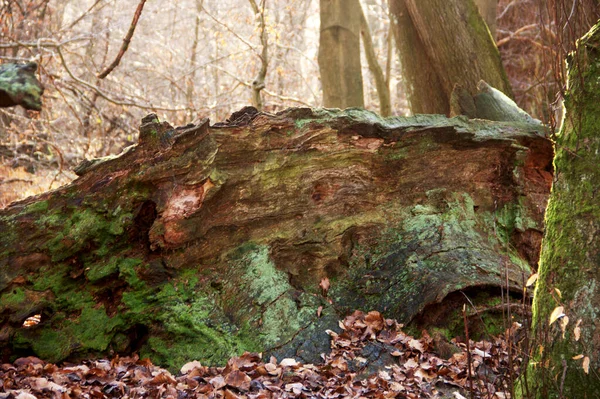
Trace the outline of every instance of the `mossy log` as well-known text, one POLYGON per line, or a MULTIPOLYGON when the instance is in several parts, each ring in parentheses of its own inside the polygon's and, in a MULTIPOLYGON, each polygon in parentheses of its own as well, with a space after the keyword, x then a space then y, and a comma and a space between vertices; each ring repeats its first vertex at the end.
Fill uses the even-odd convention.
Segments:
POLYGON ((118 156, 85 162, 77 170, 80 177, 68 186, 14 204, 0 212, 0 286, 1 342, 7 357, 32 353, 51 361, 82 356, 135 351, 173 369, 192 358, 215 365, 247 349, 315 361, 330 347, 325 329, 336 329, 338 317, 355 309, 376 310, 407 323, 458 291, 478 289, 498 295, 508 279, 510 288, 518 293, 537 260, 545 206, 552 177, 552 147, 539 126, 433 115, 383 119, 362 109, 335 110, 291 109, 272 116, 247 108, 233 115, 228 122, 209 125, 208 121, 175 129, 151 115, 142 120, 139 143, 118 156), (41 322, 31 327, 23 326, 24 319, 41 313, 41 322), (324 278, 330 279, 329 291, 319 287, 324 278))
POLYGON ((10 107, 20 105, 26 109, 41 111, 42 105, 41 97, 44 91, 43 87, 35 75, 37 68, 37 63, 15 64, 5 63, 7 64, 0 64, 0 107, 10 107))

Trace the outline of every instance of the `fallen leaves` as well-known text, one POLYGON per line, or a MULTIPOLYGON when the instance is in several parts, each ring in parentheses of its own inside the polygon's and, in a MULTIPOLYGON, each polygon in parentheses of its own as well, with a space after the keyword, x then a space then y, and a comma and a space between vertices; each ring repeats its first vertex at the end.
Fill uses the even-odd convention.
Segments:
MULTIPOLYGON (((225 367, 206 367, 196 360, 183 365, 177 376, 154 365, 147 359, 140 359, 136 356, 83 362, 83 364, 59 367, 34 357, 19 358, 13 364, 0 365, 0 398, 55 398, 59 399, 84 398, 167 398, 236 399, 313 398, 334 399, 347 397, 392 398, 412 398, 471 397, 468 387, 466 344, 452 339, 452 345, 458 350, 447 359, 443 359, 433 352, 435 346, 434 339, 425 332, 417 339, 403 332, 399 323, 385 318, 378 312, 363 313, 357 311, 340 322, 341 333, 329 332, 331 339, 331 352, 323 357, 325 363, 318 365, 304 364, 292 358, 278 360, 272 357, 266 362, 257 353, 247 353, 229 360, 225 367)), ((471 342, 472 372, 478 377, 474 383, 473 397, 499 399, 508 397, 508 378, 504 378, 509 371, 508 342, 499 338, 492 342, 471 342)), ((589 358, 581 356, 583 371, 589 370, 589 358)), ((513 373, 517 372, 521 359, 512 359, 513 373)))
POLYGON ((565 316, 564 309, 564 307, 562 306, 557 306, 552 312, 549 319, 549 325, 551 325, 557 320, 560 318, 565 316))

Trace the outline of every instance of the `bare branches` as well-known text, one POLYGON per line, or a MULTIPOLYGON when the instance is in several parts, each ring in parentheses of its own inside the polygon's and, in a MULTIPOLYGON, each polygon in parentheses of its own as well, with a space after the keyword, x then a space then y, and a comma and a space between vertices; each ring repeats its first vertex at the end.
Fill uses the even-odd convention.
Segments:
POLYGON ((115 69, 119 64, 123 56, 127 50, 132 37, 136 27, 142 11, 146 0, 140 0, 136 10, 132 21, 128 31, 123 41, 123 43, 116 58, 103 72, 98 75, 98 78, 103 79, 115 69))

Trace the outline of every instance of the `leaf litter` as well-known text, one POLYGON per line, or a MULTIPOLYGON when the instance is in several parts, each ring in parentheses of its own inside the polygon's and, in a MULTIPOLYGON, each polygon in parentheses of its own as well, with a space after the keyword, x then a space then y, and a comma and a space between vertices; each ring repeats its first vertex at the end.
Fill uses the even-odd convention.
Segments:
POLYGON ((247 353, 230 359, 225 367, 208 367, 195 360, 183 365, 177 376, 137 356, 85 361, 79 365, 65 363, 61 366, 45 362, 33 356, 22 358, 0 365, 0 398, 32 399, 37 398, 67 399, 74 398, 166 398, 181 399, 190 398, 213 399, 321 398, 326 399, 349 398, 481 398, 502 399, 510 397, 509 384, 518 373, 523 360, 517 355, 509 362, 509 353, 518 353, 515 349, 509 350, 515 330, 520 327, 515 324, 506 334, 489 341, 470 342, 473 391, 469 390, 467 344, 456 339, 449 341, 438 335, 430 336, 425 330, 419 340, 402 332, 402 325, 374 311, 367 313, 356 311, 340 322, 341 332, 327 331, 331 338, 331 353, 322 355, 323 364, 304 364, 294 359, 264 359, 257 353, 247 353), (370 363, 367 358, 372 347, 382 348, 387 356, 379 356, 383 361, 370 363), (452 351, 439 350, 448 346, 453 347, 452 351))

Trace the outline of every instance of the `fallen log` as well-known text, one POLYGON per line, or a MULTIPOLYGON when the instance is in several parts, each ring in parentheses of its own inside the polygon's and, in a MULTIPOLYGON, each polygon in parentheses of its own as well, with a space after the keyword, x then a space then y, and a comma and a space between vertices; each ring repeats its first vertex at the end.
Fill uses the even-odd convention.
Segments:
POLYGON ((500 286, 518 292, 538 260, 544 210, 552 178, 552 147, 539 125, 452 118, 435 115, 383 119, 365 110, 290 109, 272 116, 247 107, 225 122, 211 126, 208 121, 175 129, 152 114, 143 119, 138 143, 117 156, 84 162, 76 171, 80 177, 68 186, 13 204, 0 212, 0 341, 6 357, 33 353, 49 361, 99 354, 137 352, 173 369, 193 358, 208 364, 222 364, 229 356, 248 350, 315 361, 330 347, 325 329, 337 329, 337 319, 354 309, 375 310, 405 323, 429 313, 448 319, 431 308, 464 290, 482 290, 500 297, 500 286), (40 323, 25 322, 33 315, 40 315, 40 323))

